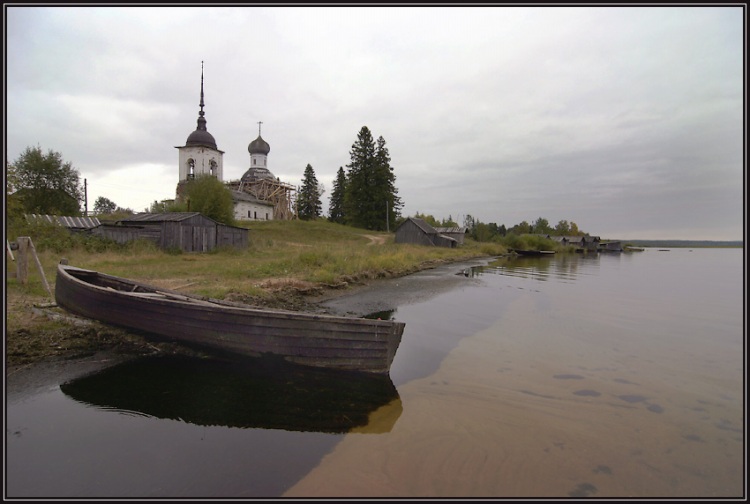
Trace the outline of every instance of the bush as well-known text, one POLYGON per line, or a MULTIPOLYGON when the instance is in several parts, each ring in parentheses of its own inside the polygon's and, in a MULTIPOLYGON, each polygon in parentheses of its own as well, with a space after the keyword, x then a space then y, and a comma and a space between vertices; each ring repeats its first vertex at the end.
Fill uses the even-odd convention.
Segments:
POLYGON ((519 235, 512 233, 510 233, 501 240, 501 243, 510 249, 525 250, 557 250, 561 247, 556 241, 541 236, 528 234, 524 235, 519 235))

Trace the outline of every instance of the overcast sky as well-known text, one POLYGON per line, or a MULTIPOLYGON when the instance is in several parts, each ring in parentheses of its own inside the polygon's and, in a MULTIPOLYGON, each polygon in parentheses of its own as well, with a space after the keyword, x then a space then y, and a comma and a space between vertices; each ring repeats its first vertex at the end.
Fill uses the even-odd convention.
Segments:
POLYGON ((197 126, 203 60, 206 125, 224 154, 224 180, 239 179, 249 166, 248 144, 258 136, 258 121, 262 121, 262 137, 270 144, 269 169, 284 182, 299 186, 308 163, 326 190, 323 200, 324 214, 337 170, 350 162, 350 149, 363 125, 387 141, 405 216, 421 213, 462 222, 467 213, 482 222, 509 226, 543 217, 554 226, 560 220, 574 221, 582 231, 605 238, 741 240, 744 236, 744 171, 743 8, 690 6, 472 7, 197 7, 35 7, 6 5, 6 160, 14 162, 27 146, 60 152, 86 179, 89 211, 99 195, 137 211, 144 211, 153 201, 174 198, 178 175, 178 149, 197 126))

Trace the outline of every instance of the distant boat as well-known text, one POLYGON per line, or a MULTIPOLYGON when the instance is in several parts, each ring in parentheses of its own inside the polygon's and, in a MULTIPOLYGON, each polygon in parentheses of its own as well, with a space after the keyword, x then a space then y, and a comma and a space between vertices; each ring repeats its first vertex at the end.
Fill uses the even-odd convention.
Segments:
POLYGON ((531 250, 515 249, 511 249, 511 251, 519 255, 526 256, 546 256, 555 254, 555 251, 543 250, 531 250))
POLYGON ((316 367, 387 374, 400 343, 405 324, 397 321, 326 315, 280 310, 257 309, 245 305, 162 289, 98 272, 59 264, 54 296, 58 305, 72 313, 189 345, 247 356, 276 355, 290 362, 316 367))

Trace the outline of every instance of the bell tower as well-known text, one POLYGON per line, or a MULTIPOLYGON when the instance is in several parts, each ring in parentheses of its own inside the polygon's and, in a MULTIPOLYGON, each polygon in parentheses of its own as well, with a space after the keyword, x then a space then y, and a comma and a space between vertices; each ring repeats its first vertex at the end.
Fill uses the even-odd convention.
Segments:
POLYGON ((204 81, 203 62, 201 62, 201 79, 199 112, 196 130, 189 135, 184 146, 177 146, 179 153, 179 177, 177 191, 177 196, 179 200, 181 185, 200 175, 206 174, 216 177, 219 181, 223 181, 223 156, 224 152, 218 149, 214 137, 207 131, 204 107, 204 81))

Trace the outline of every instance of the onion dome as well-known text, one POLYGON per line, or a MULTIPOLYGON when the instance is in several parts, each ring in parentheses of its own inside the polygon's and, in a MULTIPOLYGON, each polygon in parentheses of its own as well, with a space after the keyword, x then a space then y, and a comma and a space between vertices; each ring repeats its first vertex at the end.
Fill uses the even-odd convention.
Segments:
POLYGON ((251 142, 248 147, 248 151, 251 155, 256 154, 268 155, 270 151, 270 147, 268 143, 262 139, 260 135, 256 139, 251 142))

